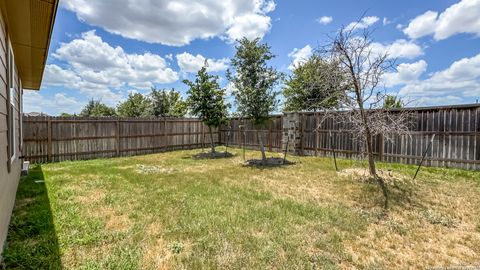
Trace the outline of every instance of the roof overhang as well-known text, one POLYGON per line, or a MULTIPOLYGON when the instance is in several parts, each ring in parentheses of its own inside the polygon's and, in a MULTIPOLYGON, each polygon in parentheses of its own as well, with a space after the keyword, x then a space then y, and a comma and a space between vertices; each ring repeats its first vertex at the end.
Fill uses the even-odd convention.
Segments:
POLYGON ((58 0, 0 0, 0 7, 5 22, 8 35, 9 35, 15 57, 15 63, 22 81, 23 88, 38 90, 40 88, 49 48, 53 27, 58 6, 58 0))

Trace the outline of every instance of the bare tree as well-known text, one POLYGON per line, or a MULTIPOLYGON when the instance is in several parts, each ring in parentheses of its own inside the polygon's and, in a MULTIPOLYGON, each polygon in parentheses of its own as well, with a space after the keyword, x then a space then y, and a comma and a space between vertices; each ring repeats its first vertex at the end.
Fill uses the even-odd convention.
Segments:
POLYGON ((387 141, 390 135, 399 134, 408 132, 408 114, 400 110, 382 109, 384 102, 388 95, 381 86, 382 79, 385 73, 393 69, 395 61, 389 57, 388 52, 375 50, 372 46, 372 31, 365 29, 358 30, 356 26, 348 28, 342 28, 327 46, 320 50, 325 58, 331 63, 331 70, 325 72, 327 80, 345 79, 345 82, 332 82, 336 84, 346 85, 346 91, 338 91, 335 98, 339 100, 341 111, 331 111, 326 112, 319 126, 328 118, 334 118, 336 125, 349 130, 362 147, 361 152, 367 157, 369 174, 381 186, 385 201, 385 207, 388 207, 388 190, 384 179, 377 174, 373 145, 374 137, 380 134, 387 135, 387 141), (344 77, 336 75, 337 72, 345 73, 344 77))

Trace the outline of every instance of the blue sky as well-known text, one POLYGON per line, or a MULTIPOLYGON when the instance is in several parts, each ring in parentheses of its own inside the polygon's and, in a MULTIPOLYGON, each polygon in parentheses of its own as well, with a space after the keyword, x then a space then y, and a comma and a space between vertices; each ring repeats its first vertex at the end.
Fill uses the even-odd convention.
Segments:
POLYGON ((480 0, 365 1, 271 0, 227 0, 223 1, 203 0, 141 0, 110 0, 100 1, 78 0, 61 0, 58 12, 42 86, 39 92, 25 91, 25 112, 39 111, 54 115, 63 112, 78 113, 89 99, 99 99, 112 106, 125 99, 131 91, 148 94, 151 85, 160 88, 174 88, 185 94, 187 88, 181 81, 185 78, 191 78, 207 58, 211 72, 220 76, 222 85, 230 89, 224 75, 235 52, 235 39, 244 36, 251 38, 259 36, 272 47, 273 52, 277 57, 270 63, 280 71, 290 73, 294 63, 299 64, 319 45, 324 44, 341 27, 356 21, 365 13, 364 20, 356 26, 375 28, 373 49, 387 52, 397 59, 397 69, 385 75, 384 84, 388 91, 399 95, 417 105, 433 105, 475 103, 480 96, 480 0))

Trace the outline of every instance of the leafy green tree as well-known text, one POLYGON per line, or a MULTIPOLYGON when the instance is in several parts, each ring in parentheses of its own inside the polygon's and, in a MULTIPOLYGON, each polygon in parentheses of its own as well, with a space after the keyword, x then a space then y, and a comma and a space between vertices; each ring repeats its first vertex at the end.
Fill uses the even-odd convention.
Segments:
POLYGON ((187 103, 188 107, 192 114, 200 118, 205 125, 207 125, 209 129, 212 153, 215 153, 215 147, 213 137, 212 127, 218 127, 227 122, 228 110, 228 106, 225 102, 225 94, 226 90, 221 88, 217 81, 219 77, 207 74, 207 62, 205 66, 200 69, 197 74, 194 82, 187 80, 182 81, 189 86, 187 103))
POLYGON ((160 89, 152 88, 150 98, 152 103, 153 109, 153 115, 160 117, 183 117, 187 112, 187 107, 186 103, 182 98, 179 92, 172 89, 169 91, 165 89, 160 89))
MULTIPOLYGON (((259 38, 252 40, 245 38, 239 40, 236 49, 236 53, 231 62, 232 66, 235 70, 234 75, 229 69, 227 72, 227 77, 233 85, 235 89, 233 93, 236 101, 237 109, 243 117, 250 119, 256 127, 263 127, 269 119, 269 115, 275 110, 279 102, 277 99, 278 92, 274 89, 283 75, 275 70, 276 69, 268 65, 268 61, 275 57, 270 51, 270 47, 266 44, 261 44, 259 38)), ((266 158, 262 135, 258 136, 262 154, 262 159, 265 163, 266 158)))
POLYGON ((330 63, 315 53, 306 62, 296 66, 292 73, 286 81, 283 91, 285 99, 284 111, 318 111, 324 109, 330 109, 338 106, 338 98, 337 93, 343 93, 346 89, 346 81, 344 73, 340 71, 335 63, 330 63))
POLYGON ((85 117, 103 117, 116 116, 116 114, 115 109, 108 106, 104 104, 99 100, 97 100, 91 99, 85 106, 82 110, 80 114, 80 116, 85 117))
POLYGON ((128 99, 124 102, 120 103, 117 107, 117 112, 119 116, 126 117, 145 117, 153 115, 152 103, 150 99, 139 93, 133 93, 128 95, 128 99))
POLYGON ((404 104, 401 98, 398 97, 393 95, 386 95, 384 98, 383 108, 386 109, 396 109, 401 108, 405 105, 404 104))

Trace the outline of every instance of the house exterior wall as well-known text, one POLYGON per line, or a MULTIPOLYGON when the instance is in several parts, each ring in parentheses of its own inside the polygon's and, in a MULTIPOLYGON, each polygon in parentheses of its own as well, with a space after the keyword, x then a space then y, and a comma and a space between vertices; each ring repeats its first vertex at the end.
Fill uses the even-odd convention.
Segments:
POLYGON ((8 45, 7 31, 4 21, 0 13, 0 261, 6 238, 11 215, 15 200, 18 185, 20 177, 22 160, 20 160, 22 143, 21 132, 21 99, 22 97, 21 80, 18 75, 17 69, 14 63, 12 71, 14 75, 13 80, 13 86, 15 91, 10 90, 8 84, 9 79, 8 58, 7 54, 9 46, 8 45), (14 130, 13 134, 14 138, 15 155, 12 160, 9 156, 9 152, 8 148, 9 142, 8 136, 9 133, 8 122, 10 103, 8 99, 10 94, 13 104, 13 124, 14 130))

